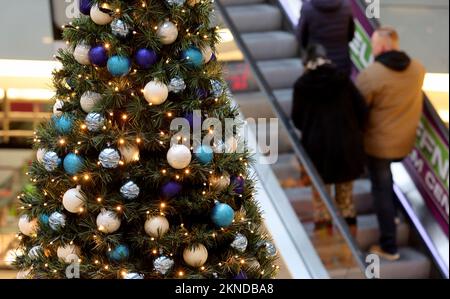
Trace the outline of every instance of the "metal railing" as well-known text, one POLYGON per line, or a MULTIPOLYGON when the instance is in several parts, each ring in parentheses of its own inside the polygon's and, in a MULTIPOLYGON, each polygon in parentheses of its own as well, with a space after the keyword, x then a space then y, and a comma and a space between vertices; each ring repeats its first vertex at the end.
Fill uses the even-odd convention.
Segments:
MULTIPOLYGON (((366 264, 364 261, 363 254, 357 245, 351 234, 347 224, 336 208, 333 200, 326 190, 324 183, 305 150, 301 144, 293 124, 288 116, 284 112, 268 83, 258 66, 256 61, 240 35, 239 31, 228 13, 225 7, 219 0, 215 2, 216 6, 228 28, 233 35, 236 43, 246 59, 261 90, 268 99, 276 115, 286 130, 293 149, 296 156, 301 162, 305 170, 308 174, 313 185, 326 206, 336 226, 342 235, 363 274, 366 268, 366 264)), ((282 205, 274 199, 274 205, 282 214, 282 205)))

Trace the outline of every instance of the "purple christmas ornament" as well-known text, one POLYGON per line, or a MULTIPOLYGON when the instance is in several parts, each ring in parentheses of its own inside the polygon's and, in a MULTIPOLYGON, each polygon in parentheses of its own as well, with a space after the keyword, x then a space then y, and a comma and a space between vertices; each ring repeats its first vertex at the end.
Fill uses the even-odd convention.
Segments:
POLYGON ((137 65, 142 69, 148 69, 158 61, 158 57, 155 51, 144 48, 140 48, 135 54, 134 58, 137 65))
POLYGON ((190 112, 185 115, 185 119, 188 120, 191 129, 197 129, 201 128, 202 124, 202 120, 201 115, 197 114, 198 113, 194 114, 193 112, 190 112))
POLYGON ((241 271, 233 278, 239 280, 245 279, 249 279, 248 278, 247 274, 243 271, 241 271))
POLYGON ((200 88, 196 90, 196 93, 200 100, 202 100, 206 99, 209 95, 208 91, 205 89, 200 88))
POLYGON ((98 45, 99 46, 92 47, 89 52, 89 58, 91 63, 96 66, 102 67, 106 66, 108 59, 108 54, 106 49, 102 46, 98 45))
POLYGON ((79 0, 79 8, 81 13, 85 15, 90 15, 90 11, 92 6, 92 0, 79 0))
POLYGON ((234 192, 238 194, 242 194, 244 192, 245 182, 244 178, 241 176, 233 176, 231 179, 231 183, 234 188, 234 192))
POLYGON ((182 185, 176 182, 171 181, 162 186, 161 193, 162 191, 163 196, 167 198, 171 198, 175 196, 180 193, 182 189, 182 185))
POLYGON ((212 55, 210 61, 216 61, 217 59, 217 57, 215 53, 212 53, 212 55))

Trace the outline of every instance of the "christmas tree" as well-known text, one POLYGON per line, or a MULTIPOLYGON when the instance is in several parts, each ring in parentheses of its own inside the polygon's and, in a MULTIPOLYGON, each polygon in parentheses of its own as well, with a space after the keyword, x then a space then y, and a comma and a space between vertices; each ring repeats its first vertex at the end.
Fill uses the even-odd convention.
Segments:
POLYGON ((65 26, 63 35, 68 45, 67 49, 59 51, 57 57, 63 68, 54 71, 55 101, 52 118, 37 129, 34 140, 38 158, 31 166, 28 174, 35 187, 29 188, 20 195, 22 215, 19 221, 20 253, 14 264, 20 271, 18 276, 30 278, 66 278, 78 268, 80 278, 131 279, 186 278, 272 278, 275 274, 276 250, 262 227, 261 213, 254 199, 254 180, 248 171, 251 155, 247 150, 237 151, 240 142, 236 126, 224 133, 225 119, 235 119, 238 115, 222 77, 222 68, 214 53, 219 38, 218 27, 212 24, 213 1, 199 0, 80 0, 80 10, 84 15, 65 26), (191 125, 191 134, 170 129, 174 119, 181 119, 191 125), (211 118, 219 119, 219 125, 206 125, 199 122, 211 118), (192 134, 196 126, 201 136, 192 134))

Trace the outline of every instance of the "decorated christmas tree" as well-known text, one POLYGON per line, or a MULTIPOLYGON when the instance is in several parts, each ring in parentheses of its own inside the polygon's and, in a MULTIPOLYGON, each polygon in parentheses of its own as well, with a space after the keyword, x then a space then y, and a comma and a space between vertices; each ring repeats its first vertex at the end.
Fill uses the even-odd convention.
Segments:
POLYGON ((68 45, 67 49, 59 51, 57 57, 63 68, 54 71, 55 103, 51 119, 41 125, 35 134, 34 145, 37 151, 37 159, 31 166, 28 174, 34 185, 20 195, 22 214, 19 221, 20 250, 15 262, 21 278, 125 278, 134 279, 185 278, 270 278, 275 275, 276 250, 263 229, 261 213, 254 198, 254 180, 248 170, 252 157, 242 144, 235 126, 226 132, 225 119, 236 119, 238 111, 232 104, 215 51, 219 36, 218 28, 212 23, 213 1, 199 0, 80 0, 80 10, 84 15, 65 26, 63 35, 68 45), (180 131, 173 127, 174 120, 190 125, 190 131, 180 131), (207 123, 208 119, 220 120, 215 122, 207 123))

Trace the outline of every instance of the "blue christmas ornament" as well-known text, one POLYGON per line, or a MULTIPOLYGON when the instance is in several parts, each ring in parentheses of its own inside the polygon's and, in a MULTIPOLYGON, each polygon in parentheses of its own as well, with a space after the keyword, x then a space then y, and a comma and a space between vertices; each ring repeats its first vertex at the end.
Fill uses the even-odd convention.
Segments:
POLYGON ((137 51, 134 56, 134 59, 139 68, 144 69, 148 69, 152 66, 157 63, 158 59, 158 57, 155 51, 149 49, 143 48, 142 48, 138 50, 137 51))
POLYGON ((43 227, 44 226, 48 226, 49 224, 49 216, 46 214, 42 214, 39 216, 39 220, 43 227))
POLYGON ((180 193, 182 189, 182 185, 176 182, 171 181, 163 185, 161 189, 162 195, 167 198, 172 198, 180 193))
POLYGON ((208 98, 209 95, 208 90, 200 88, 196 90, 196 93, 198 97, 200 100, 204 100, 204 99, 208 98))
POLYGON ((214 156, 214 155, 213 151, 211 147, 206 145, 202 145, 198 147, 197 147, 195 151, 194 152, 196 157, 201 164, 208 164, 213 160, 214 156))
POLYGON ((63 115, 59 117, 53 116, 52 117, 56 130, 61 134, 67 134, 71 132, 73 125, 73 120, 69 116, 63 115))
POLYGON ((119 245, 112 250, 108 252, 108 255, 111 260, 117 262, 121 262, 127 260, 129 257, 129 250, 128 246, 124 245, 119 245))
POLYGON ((91 63, 92 64, 96 66, 102 67, 106 66, 106 65, 108 61, 108 55, 107 51, 105 47, 98 45, 100 46, 95 46, 90 49, 89 54, 89 59, 91 63))
POLYGON ((202 123, 202 119, 200 114, 199 113, 189 112, 187 113, 186 114, 184 118, 189 122, 189 123, 191 130, 201 130, 202 123))
POLYGON ((107 62, 107 66, 108 70, 113 76, 118 77, 124 76, 128 74, 131 68, 131 64, 130 59, 124 56, 115 55, 115 56, 110 57, 107 62))
POLYGON ((226 228, 232 224, 234 217, 234 210, 227 204, 221 203, 217 203, 213 209, 211 214, 211 218, 215 225, 226 228))
POLYGON ((79 8, 81 13, 85 15, 90 15, 90 11, 92 6, 92 0, 79 0, 79 8))
POLYGON ((198 68, 202 66, 203 62, 204 62, 202 53, 198 48, 194 47, 190 47, 182 52, 182 59, 186 60, 187 65, 191 67, 198 68))
POLYGON ((76 174, 82 169, 83 165, 83 160, 80 156, 73 153, 69 153, 64 159, 63 166, 65 171, 70 175, 74 175, 76 174))

